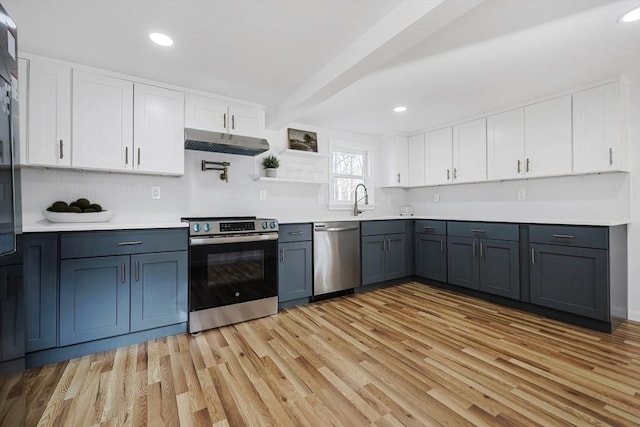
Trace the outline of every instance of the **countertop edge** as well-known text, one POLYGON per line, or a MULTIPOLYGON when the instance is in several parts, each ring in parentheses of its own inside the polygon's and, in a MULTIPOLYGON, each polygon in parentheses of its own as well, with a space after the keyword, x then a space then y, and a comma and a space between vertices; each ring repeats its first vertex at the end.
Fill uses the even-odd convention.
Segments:
POLYGON ((22 233, 51 232, 77 231, 123 230, 138 229, 152 229, 175 228, 188 228, 188 224, 180 221, 174 221, 140 222, 136 221, 126 222, 106 222, 84 223, 53 223, 46 220, 41 220, 36 223, 28 224, 23 224, 22 229, 22 233))

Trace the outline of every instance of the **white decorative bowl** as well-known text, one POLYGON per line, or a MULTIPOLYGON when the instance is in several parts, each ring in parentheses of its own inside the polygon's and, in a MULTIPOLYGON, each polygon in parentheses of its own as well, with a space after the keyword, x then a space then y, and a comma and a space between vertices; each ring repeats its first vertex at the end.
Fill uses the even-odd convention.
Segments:
POLYGON ((113 217, 116 211, 108 210, 97 212, 80 213, 68 212, 55 212, 44 210, 42 212, 45 218, 51 222, 58 223, 74 223, 97 222, 105 222, 110 221, 113 217))

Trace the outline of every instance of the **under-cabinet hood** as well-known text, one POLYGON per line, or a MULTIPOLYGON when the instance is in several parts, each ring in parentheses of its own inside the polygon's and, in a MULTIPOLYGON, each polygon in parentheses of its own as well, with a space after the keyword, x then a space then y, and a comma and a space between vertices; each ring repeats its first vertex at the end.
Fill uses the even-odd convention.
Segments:
POLYGON ((235 135, 224 133, 185 128, 185 149, 241 155, 254 156, 269 150, 269 145, 266 139, 235 135))

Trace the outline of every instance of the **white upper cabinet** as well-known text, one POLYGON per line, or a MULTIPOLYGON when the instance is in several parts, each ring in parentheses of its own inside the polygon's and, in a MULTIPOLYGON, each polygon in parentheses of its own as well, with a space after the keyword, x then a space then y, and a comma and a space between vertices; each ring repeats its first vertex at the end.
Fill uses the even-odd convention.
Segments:
POLYGON ((599 172, 614 170, 626 170, 627 165, 626 161, 627 155, 625 140, 621 136, 620 127, 621 109, 618 83, 613 83, 578 92, 573 95, 573 173, 599 172))
POLYGON ((421 134, 410 137, 408 141, 408 186, 422 186, 426 184, 426 177, 427 173, 426 169, 425 146, 425 134, 421 134))
POLYGON ((159 173, 182 175, 184 171, 184 93, 148 85, 135 83, 134 88, 134 139, 133 166, 134 170, 142 172, 159 173))
MULTIPOLYGON (((27 140, 26 149, 21 154, 21 163, 40 166, 59 167, 70 167, 71 161, 71 67, 58 61, 32 58, 28 63, 28 90, 23 86, 21 92, 28 95, 28 101, 26 107, 27 132, 21 137, 27 140)), ((26 83, 26 75, 19 78, 26 83)))
POLYGON ((72 151, 74 167, 117 171, 132 170, 133 160, 133 82, 89 72, 73 69, 73 142, 72 151))
POLYGON ((454 126, 453 129, 453 182, 459 183, 485 181, 487 176, 487 162, 486 157, 487 153, 486 124, 486 119, 480 119, 454 126))
POLYGON ((381 161, 383 165, 384 177, 383 181, 385 186, 394 187, 405 187, 409 185, 408 162, 408 138, 404 135, 390 134, 381 139, 383 144, 382 149, 381 161))
POLYGON ((525 107, 525 155, 524 168, 526 176, 530 177, 572 174, 572 127, 571 96, 567 95, 525 107))
POLYGON ((524 108, 518 109, 491 116, 487 118, 487 176, 489 180, 497 180, 518 178, 524 176, 524 108))
POLYGON ((187 94, 185 98, 185 127, 196 129, 255 137, 263 137, 265 124, 264 111, 260 108, 246 105, 231 103, 210 97, 191 94, 187 94))
POLYGON ((426 170, 428 170, 428 174, 427 185, 435 185, 451 183, 453 178, 452 171, 453 164, 452 127, 445 128, 426 133, 425 146, 425 151, 427 154, 427 159, 426 170))

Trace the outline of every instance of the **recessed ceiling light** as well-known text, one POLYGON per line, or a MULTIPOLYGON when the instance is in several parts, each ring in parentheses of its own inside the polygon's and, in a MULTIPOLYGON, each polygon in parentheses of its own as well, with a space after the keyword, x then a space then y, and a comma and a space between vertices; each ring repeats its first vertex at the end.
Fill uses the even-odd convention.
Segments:
POLYGON ((174 43, 170 36, 165 35, 167 34, 159 33, 155 33, 155 32, 149 34, 149 38, 155 43, 161 46, 172 46, 174 43))
POLYGON ((618 18, 618 22, 627 23, 634 22, 640 20, 640 7, 637 7, 627 12, 618 18))
POLYGON ((407 107, 403 106, 398 106, 392 109, 394 110, 392 111, 397 112, 403 112, 407 110, 407 107))

